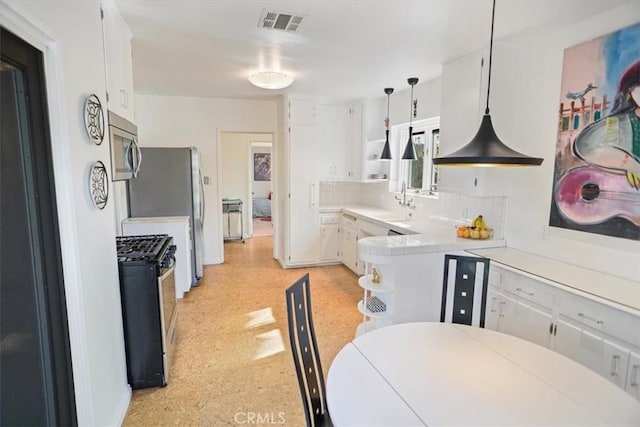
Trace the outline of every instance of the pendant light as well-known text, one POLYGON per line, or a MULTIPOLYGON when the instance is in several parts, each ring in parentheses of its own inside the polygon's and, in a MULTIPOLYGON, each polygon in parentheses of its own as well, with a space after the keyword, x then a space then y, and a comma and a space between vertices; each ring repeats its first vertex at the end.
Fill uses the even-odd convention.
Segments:
POLYGON ((492 124, 491 117, 489 113, 489 101, 491 78, 491 74, 493 39, 495 12, 495 7, 496 1, 493 0, 493 4, 491 26, 491 33, 489 57, 489 67, 486 106, 485 112, 479 129, 471 141, 460 149, 446 156, 439 157, 433 159, 433 164, 447 166, 488 166, 492 167, 503 166, 537 166, 544 162, 542 158, 529 157, 510 148, 503 143, 496 134, 492 124))
POLYGON ((413 90, 414 86, 418 83, 418 78, 414 77, 412 78, 408 78, 408 82, 411 86, 410 112, 409 134, 407 143, 402 159, 407 160, 414 160, 417 158, 414 146, 412 139, 412 132, 413 104, 413 90))
POLYGON ((390 96, 394 90, 393 88, 385 88, 384 91, 388 98, 387 103, 387 114, 385 118, 385 125, 386 131, 385 129, 386 138, 382 153, 379 159, 386 160, 391 160, 391 155, 389 139, 389 124, 390 120, 389 116, 390 96))

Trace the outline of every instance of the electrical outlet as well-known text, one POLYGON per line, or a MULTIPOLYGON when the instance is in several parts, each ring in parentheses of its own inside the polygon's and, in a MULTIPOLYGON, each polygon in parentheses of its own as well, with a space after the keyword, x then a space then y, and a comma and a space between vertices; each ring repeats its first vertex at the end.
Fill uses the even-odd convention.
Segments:
POLYGON ((204 186, 205 185, 209 185, 210 181, 210 178, 208 176, 204 176, 203 179, 204 186))

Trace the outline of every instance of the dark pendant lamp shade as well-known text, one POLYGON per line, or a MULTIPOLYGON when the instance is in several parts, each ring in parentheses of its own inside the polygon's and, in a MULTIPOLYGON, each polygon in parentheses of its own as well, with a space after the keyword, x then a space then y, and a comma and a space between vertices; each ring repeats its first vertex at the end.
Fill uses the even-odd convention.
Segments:
POLYGON ((412 134, 413 126, 412 128, 413 106, 413 90, 414 86, 418 83, 418 78, 412 77, 414 78, 408 78, 408 82, 411 86, 410 112, 409 134, 407 144, 404 151, 402 158, 404 160, 413 160, 417 159, 415 148, 413 143, 412 134))
POLYGON ((385 128, 386 128, 385 132, 386 138, 382 153, 379 159, 386 160, 390 160, 392 159, 391 155, 389 139, 389 110, 390 96, 394 90, 393 88, 385 88, 384 91, 387 96, 388 100, 387 105, 387 114, 385 120, 385 128))
POLYGON ((436 165, 453 166, 484 166, 488 167, 513 166, 537 166, 541 164, 543 160, 542 158, 529 157, 510 148, 503 143, 496 134, 489 114, 485 114, 482 119, 481 125, 473 139, 466 145, 460 149, 444 157, 434 158, 432 162, 436 165))
POLYGON ((538 166, 543 162, 543 158, 536 158, 527 156, 512 149, 502 142, 494 130, 489 112, 489 100, 491 80, 492 51, 495 11, 495 0, 493 0, 489 57, 489 65, 487 95, 485 113, 482 119, 480 127, 471 141, 460 149, 446 156, 439 157, 433 159, 433 164, 445 166, 484 166, 488 167, 513 166, 538 166))

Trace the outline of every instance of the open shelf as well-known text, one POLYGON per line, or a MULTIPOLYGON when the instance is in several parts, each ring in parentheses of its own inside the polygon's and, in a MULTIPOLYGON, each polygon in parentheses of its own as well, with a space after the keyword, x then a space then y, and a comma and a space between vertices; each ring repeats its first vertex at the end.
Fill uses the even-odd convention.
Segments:
POLYGON ((359 286, 370 291, 378 293, 386 293, 393 292, 393 289, 387 285, 383 283, 372 283, 372 275, 368 274, 359 278, 358 281, 359 286))
POLYGON ((365 303, 364 305, 364 300, 360 300, 358 303, 357 307, 360 312, 364 315, 373 319, 382 319, 389 318, 391 315, 389 311, 389 310, 382 312, 372 312, 366 308, 365 303))

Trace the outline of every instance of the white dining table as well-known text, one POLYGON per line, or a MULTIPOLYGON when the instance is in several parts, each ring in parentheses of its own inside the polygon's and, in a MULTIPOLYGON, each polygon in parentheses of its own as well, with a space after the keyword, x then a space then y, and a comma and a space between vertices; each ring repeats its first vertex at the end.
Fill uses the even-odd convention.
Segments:
POLYGON ((474 425, 509 426, 519 425, 572 426, 602 425, 611 426, 640 426, 640 403, 603 377, 559 353, 522 339, 486 329, 455 324, 424 322, 392 325, 363 334, 345 346, 337 355, 329 369, 326 390, 329 413, 335 426, 342 427, 474 425))

